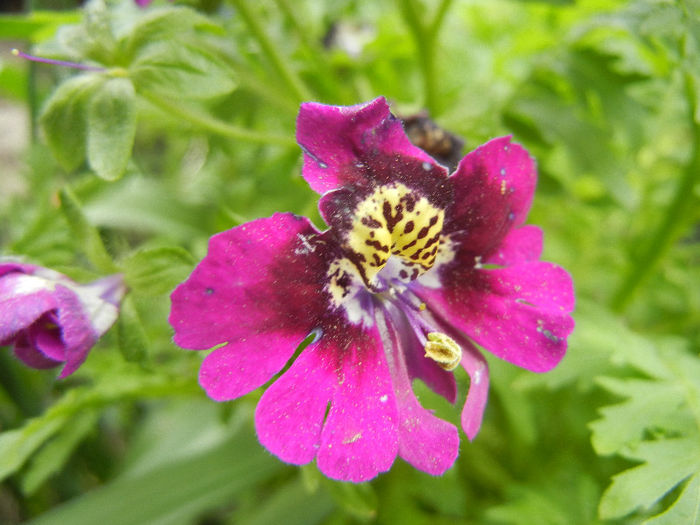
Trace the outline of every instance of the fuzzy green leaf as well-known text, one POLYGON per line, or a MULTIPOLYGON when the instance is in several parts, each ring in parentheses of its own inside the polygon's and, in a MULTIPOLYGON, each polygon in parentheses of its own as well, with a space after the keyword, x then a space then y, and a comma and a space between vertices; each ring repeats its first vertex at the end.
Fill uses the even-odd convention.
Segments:
POLYGON ((44 107, 40 119, 49 147, 53 154, 64 169, 71 171, 77 168, 84 162, 86 153, 86 143, 87 107, 91 94, 105 81, 103 76, 90 74, 73 77, 59 86, 49 99, 44 107))
POLYGON ((107 180, 115 180, 122 176, 130 159, 136 128, 135 90, 130 80, 125 78, 113 78, 106 81, 92 97, 88 109, 87 152, 89 164, 98 176, 107 180))
POLYGON ((124 358, 128 361, 139 362, 143 362, 148 354, 148 340, 144 328, 137 310, 130 295, 127 295, 122 302, 120 314, 117 325, 117 329, 119 349, 124 358))
POLYGON ((150 92, 157 95, 175 98, 183 98, 204 99, 226 94, 232 91, 236 85, 232 69, 204 45, 179 38, 154 42, 142 50, 130 68, 130 75, 138 89, 150 92))
POLYGON ((82 208, 76 197, 69 188, 65 188, 60 191, 61 209, 72 232, 89 261, 99 270, 105 273, 112 273, 117 270, 110 256, 107 252, 97 229, 91 225, 83 213, 82 208))
POLYGON ((171 292, 174 287, 185 279, 196 262, 185 249, 174 247, 147 248, 137 251, 125 260, 123 264, 127 285, 136 293, 148 295, 160 295, 171 292))

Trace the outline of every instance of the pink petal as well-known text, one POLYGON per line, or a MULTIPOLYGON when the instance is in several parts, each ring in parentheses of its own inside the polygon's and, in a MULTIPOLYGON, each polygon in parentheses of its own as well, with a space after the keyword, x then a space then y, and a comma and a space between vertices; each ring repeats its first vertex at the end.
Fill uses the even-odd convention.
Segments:
POLYGON ((178 286, 171 296, 172 308, 169 320, 175 331, 174 341, 182 347, 192 349, 206 349, 227 342, 231 343, 277 335, 278 340, 300 341, 313 329, 319 317, 327 308, 322 292, 326 265, 325 244, 318 241, 318 232, 308 219, 288 214, 276 214, 269 218, 259 219, 211 237, 207 256, 195 269, 187 281, 178 286))
POLYGON ((538 260, 541 254, 543 246, 543 235, 541 229, 535 226, 529 225, 511 230, 504 239, 498 250, 485 259, 483 262, 489 264, 495 264, 503 266, 511 266, 519 263, 538 260))
POLYGON ((24 334, 21 334, 16 340, 14 344, 14 352, 15 356, 28 366, 37 369, 48 369, 53 368, 61 364, 62 361, 55 360, 48 357, 43 353, 37 349, 33 342, 24 334))
POLYGON ((325 350, 342 359, 336 370, 338 379, 327 418, 322 431, 320 447, 317 459, 319 469, 330 478, 347 481, 358 482, 369 480, 381 472, 389 470, 397 454, 398 448, 397 423, 398 417, 390 375, 376 326, 372 332, 373 341, 354 340, 349 344, 341 338, 325 342, 325 350))
POLYGON ((317 454, 320 442, 323 422, 337 379, 333 369, 334 356, 324 351, 323 347, 317 343, 311 343, 299 356, 289 369, 267 389, 258 403, 255 413, 256 430, 261 444, 284 461, 298 465, 310 462, 317 454))
POLYGON ((573 285, 570 276, 558 266, 542 262, 532 262, 494 270, 476 270, 459 266, 451 269, 442 279, 446 286, 442 289, 415 288, 416 293, 428 304, 429 308, 465 332, 479 344, 499 357, 519 366, 538 372, 550 370, 560 361, 566 350, 566 338, 573 329, 574 323, 569 314, 574 305, 573 285))
POLYGON ((0 278, 0 341, 7 343, 20 331, 28 327, 45 313, 57 307, 57 303, 53 292, 53 285, 43 279, 29 275, 14 272, 7 273, 0 278))
POLYGON ((60 326, 61 336, 65 346, 65 365, 58 378, 64 378, 73 373, 85 360, 90 350, 98 340, 98 335, 93 329, 93 325, 77 295, 71 290, 62 285, 56 285, 55 294, 58 303, 57 314, 58 325, 60 326))
POLYGON ((259 387, 282 369, 292 356, 296 348, 303 339, 303 335, 287 335, 280 332, 269 332, 271 333, 246 338, 215 350, 207 356, 200 368, 199 377, 200 384, 211 398, 218 401, 235 399, 259 387))
POLYGON ((488 366, 485 359, 474 345, 462 337, 460 341, 463 351, 461 364, 470 377, 470 383, 466 401, 461 414, 461 421, 462 427, 470 440, 474 439, 480 429, 488 397, 489 381, 489 377, 488 366))
POLYGON ((484 144, 463 158, 456 171, 450 178, 454 187, 454 205, 447 217, 443 232, 447 234, 460 232, 462 246, 475 255, 488 256, 500 243, 509 230, 519 225, 524 221, 532 202, 537 177, 535 163, 523 147, 510 142, 510 137, 501 137, 484 144))
POLYGON ((314 190, 322 194, 330 190, 356 182, 364 178, 367 160, 379 154, 389 157, 410 157, 418 161, 427 163, 430 171, 446 171, 423 151, 410 143, 403 130, 401 122, 392 115, 384 98, 380 97, 368 103, 352 106, 331 106, 315 103, 302 104, 297 121, 297 140, 304 151, 303 176, 314 190))
POLYGON ((399 455, 416 468, 433 475, 441 475, 454 464, 459 448, 459 433, 455 426, 438 418, 419 404, 412 389, 411 380, 404 358, 406 341, 410 343, 413 334, 407 334, 399 320, 401 316, 392 305, 387 308, 392 322, 387 323, 383 318, 377 321, 384 324, 379 327, 387 333, 384 344, 388 357, 398 407, 399 429, 399 455))

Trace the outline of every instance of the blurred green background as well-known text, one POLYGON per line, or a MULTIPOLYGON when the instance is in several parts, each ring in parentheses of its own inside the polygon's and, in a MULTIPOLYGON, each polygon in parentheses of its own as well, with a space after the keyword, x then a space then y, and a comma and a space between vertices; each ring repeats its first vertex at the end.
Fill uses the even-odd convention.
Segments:
MULTIPOLYGON (((575 1, 473 0, 325 0, 224 0, 158 1, 141 10, 131 1, 28 0, 4 3, 0 23, 0 246, 2 253, 54 268, 82 282, 119 269, 132 289, 119 320, 74 376, 57 382, 55 372, 26 369, 4 348, 0 358, 0 523, 121 524, 538 524, 650 523, 654 525, 700 523, 700 110, 700 2, 696 0, 575 1), (222 405, 206 399, 195 379, 202 355, 177 349, 171 341, 168 294, 205 254, 207 239, 216 232, 280 210, 304 214, 323 227, 316 209, 317 198, 300 176, 301 152, 294 142, 294 121, 302 100, 351 105, 384 95, 402 118, 424 110, 441 126, 465 139, 465 153, 492 137, 510 133, 538 159, 540 180, 529 222, 545 229, 545 259, 564 266, 573 276, 577 291, 576 327, 567 357, 555 371, 539 376, 491 358, 492 384, 484 425, 473 443, 464 438, 456 465, 441 478, 433 478, 398 460, 390 472, 358 486, 326 480, 312 464, 301 468, 281 464, 256 442, 251 415, 260 391, 222 405), (10 54, 11 48, 106 69, 89 72, 25 61, 10 54), (113 102, 113 115, 95 115, 89 102, 99 95, 113 102)), ((456 425, 469 379, 457 373, 461 396, 454 408, 418 382, 415 387, 422 404, 456 425)))

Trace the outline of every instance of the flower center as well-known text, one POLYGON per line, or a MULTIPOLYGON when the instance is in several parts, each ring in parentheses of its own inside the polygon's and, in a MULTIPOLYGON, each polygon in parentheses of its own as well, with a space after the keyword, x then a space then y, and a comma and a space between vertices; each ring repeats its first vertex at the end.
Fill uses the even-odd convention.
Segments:
POLYGON ((433 266, 438 252, 445 211, 433 205, 428 199, 401 183, 381 186, 355 206, 353 226, 345 238, 345 246, 354 254, 353 258, 368 288, 373 289, 382 288, 381 283, 377 282, 377 275, 386 265, 392 255, 396 256, 398 264, 393 266, 390 278, 410 282, 433 266))

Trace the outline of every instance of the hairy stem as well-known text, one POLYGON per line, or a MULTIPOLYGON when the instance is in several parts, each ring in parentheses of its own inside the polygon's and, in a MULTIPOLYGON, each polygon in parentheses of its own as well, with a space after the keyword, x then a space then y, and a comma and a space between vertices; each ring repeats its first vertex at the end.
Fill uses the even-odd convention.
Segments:
POLYGON ((311 96, 305 85, 292 69, 288 67, 286 59, 280 55, 274 44, 262 28, 262 25, 258 18, 253 8, 252 10, 246 0, 231 0, 241 17, 245 22, 254 37, 257 41, 275 71, 298 101, 310 100, 311 96))
POLYGON ((688 103, 688 113, 693 144, 693 149, 690 160, 682 174, 674 195, 668 206, 665 215, 650 239, 644 250, 631 266, 625 278, 612 299, 611 306, 615 311, 622 312, 627 306, 642 283, 650 276, 681 234, 685 223, 683 219, 692 208, 694 200, 693 188, 700 176, 700 125, 696 122, 695 117, 698 107, 697 93, 692 75, 686 71, 684 75, 685 90, 688 103))
POLYGON ((264 144, 273 144, 285 146, 292 146, 296 142, 291 138, 286 136, 274 135, 259 133, 240 127, 232 125, 187 107, 182 104, 159 97, 147 92, 138 93, 155 106, 167 113, 187 121, 197 127, 211 132, 215 134, 243 141, 264 144))

